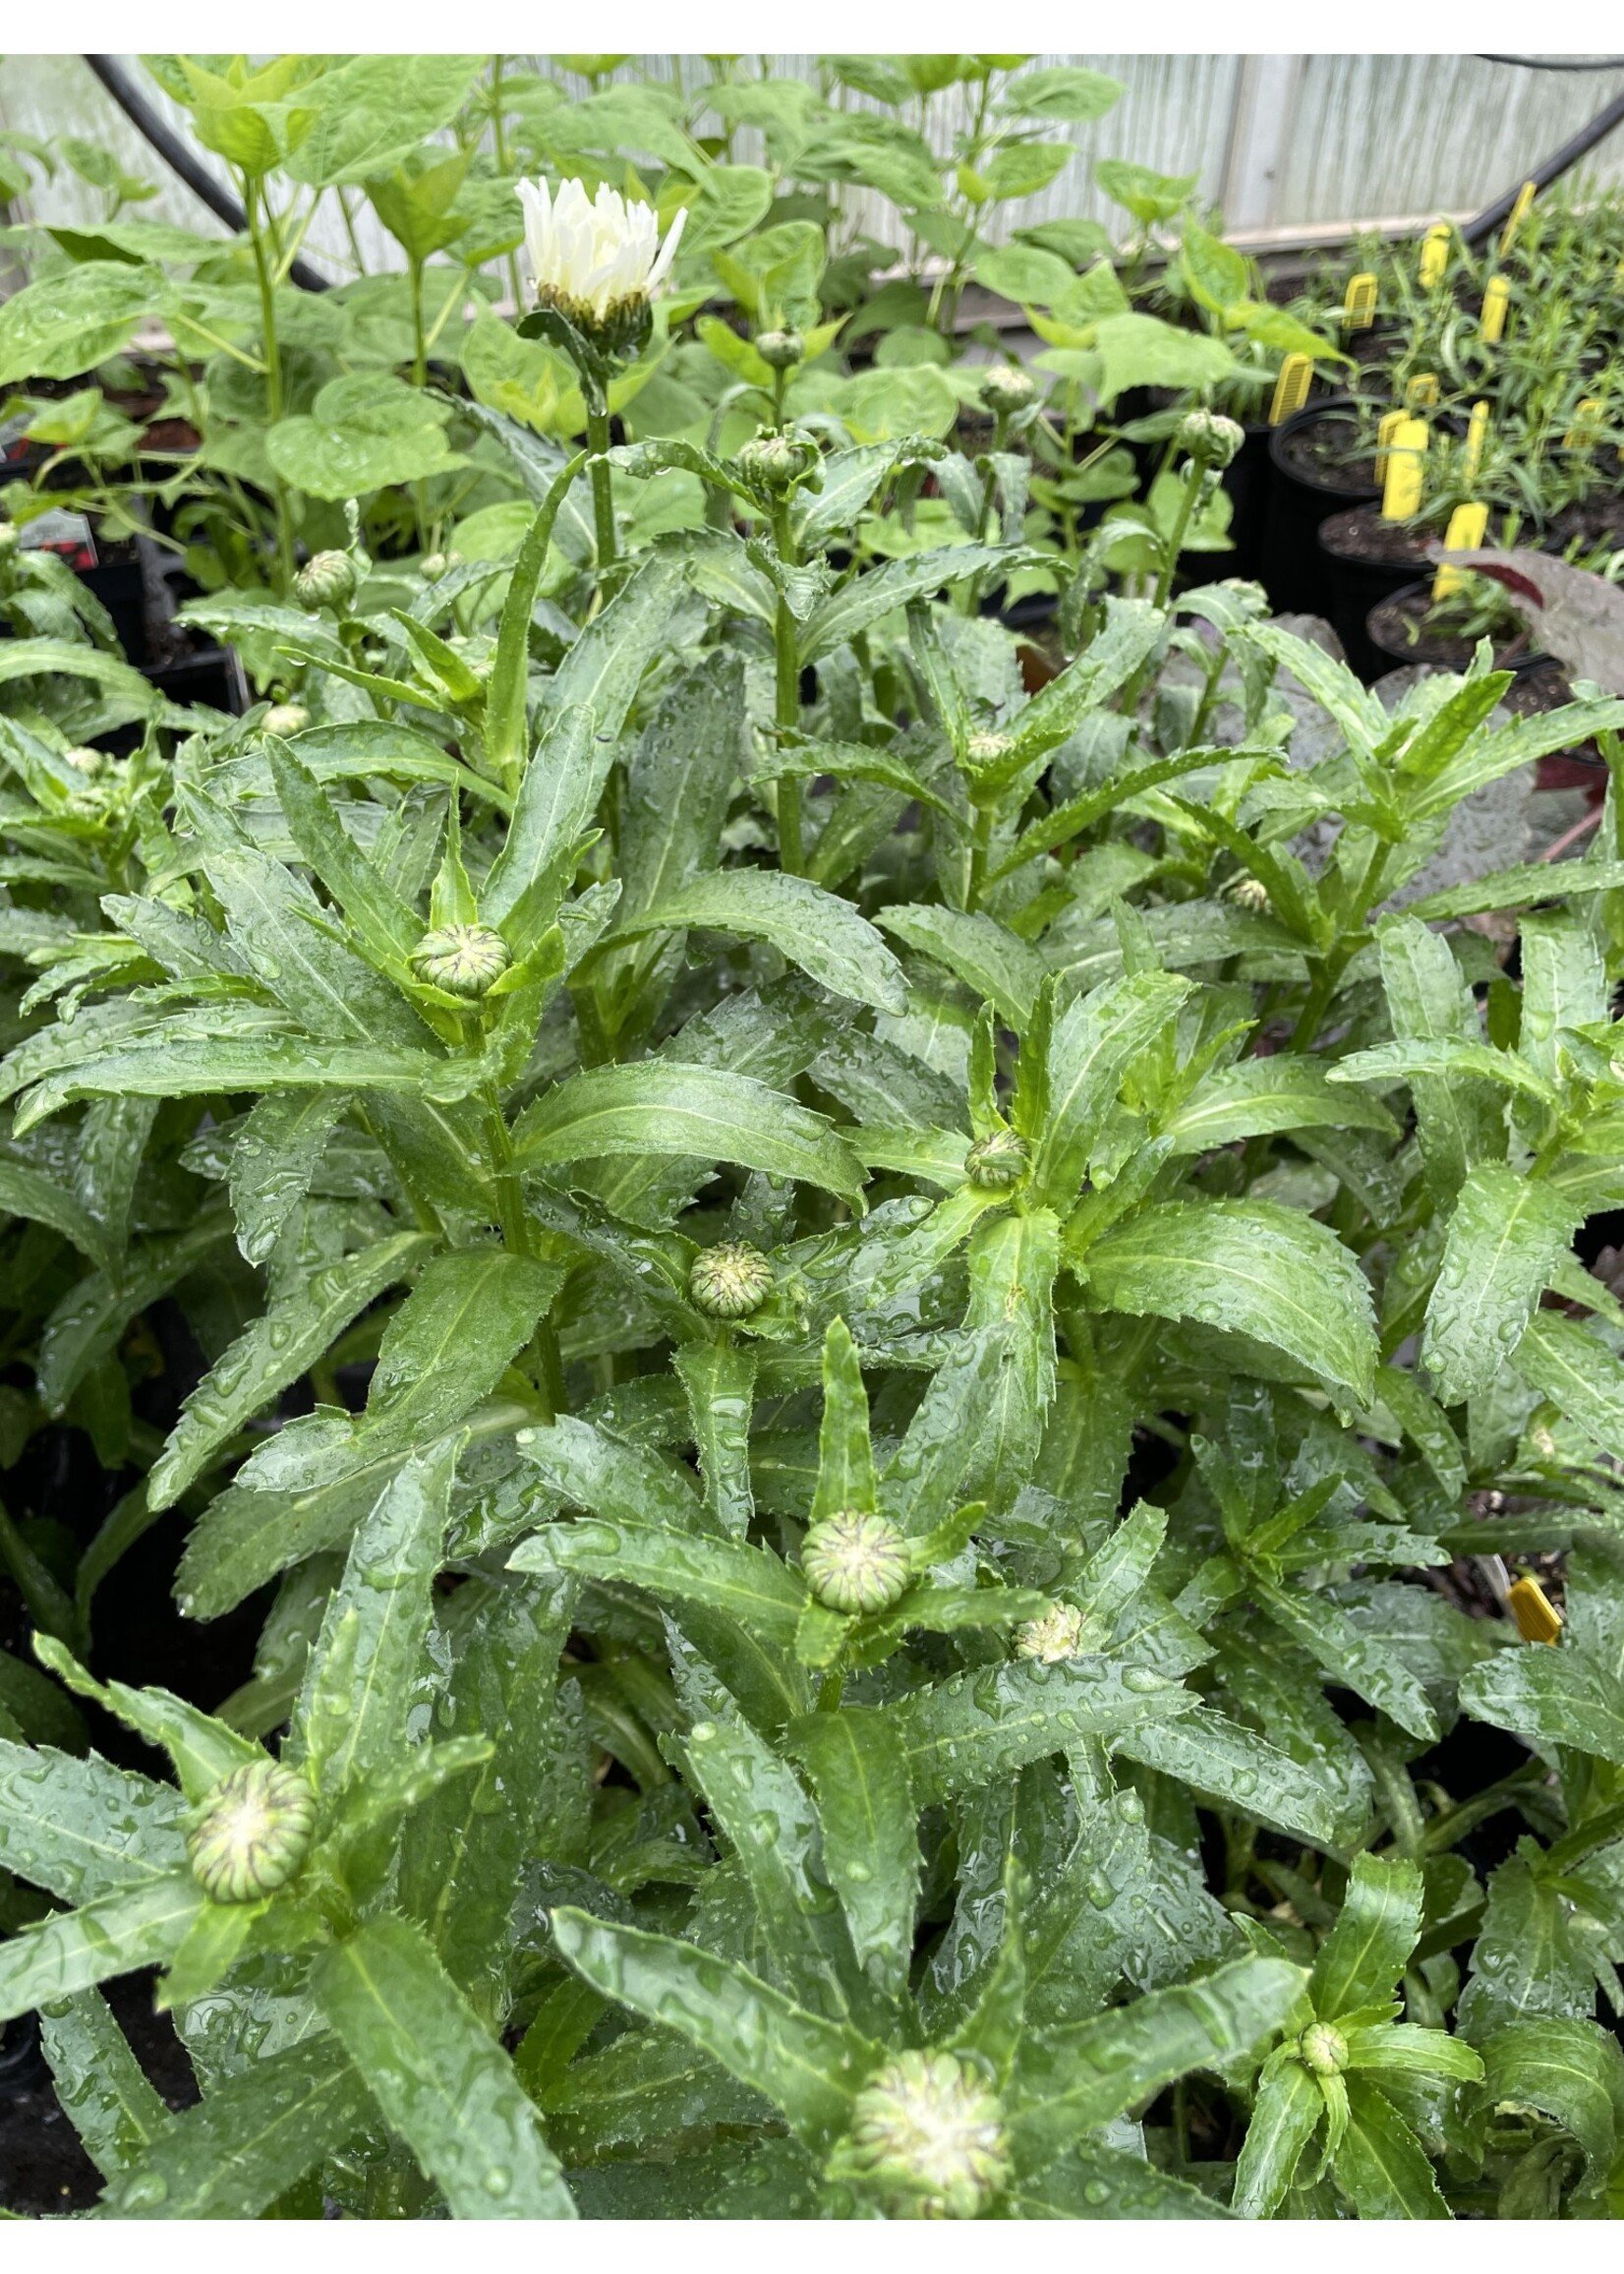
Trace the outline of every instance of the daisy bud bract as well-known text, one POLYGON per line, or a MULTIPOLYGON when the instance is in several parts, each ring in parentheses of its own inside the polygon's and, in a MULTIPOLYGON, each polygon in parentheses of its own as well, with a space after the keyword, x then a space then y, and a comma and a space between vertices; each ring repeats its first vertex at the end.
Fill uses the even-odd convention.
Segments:
POLYGON ((990 2207, 1007 2184, 1012 2170, 1001 2103, 984 2076, 964 2059, 949 2052, 907 2051, 879 2070, 856 2096, 850 2131, 831 2161, 831 2176, 853 2184, 891 2218, 963 2219, 976 2217, 990 2207))
POLYGON ((725 1320, 745 1317, 759 1309, 773 1286, 773 1270, 764 1254, 745 1242, 727 1242, 707 1250, 696 1257, 689 1271, 688 1290, 693 1306, 709 1316, 725 1320))
POLYGON ((842 1509, 814 1523, 803 1540, 801 1567, 814 1596, 827 1608, 847 1614, 872 1613, 885 1609, 900 1598, 913 1577, 904 1536, 897 1525, 879 1514, 842 1509))
POLYGON ((481 1000, 509 965, 510 953, 500 934, 490 927, 476 923, 447 925, 426 932, 409 959, 417 978, 445 992, 471 1001, 481 1000))
POLYGON ((965 1171, 973 1186, 990 1191, 1009 1189, 1019 1183, 1026 1171, 1028 1148, 1024 1140, 1011 1130, 997 1130, 973 1144, 965 1156, 965 1171))
POLYGON ((310 724, 310 712, 304 704, 291 702, 272 705, 265 714, 261 723, 264 733, 286 737, 301 733, 310 724))
POLYGON ((260 1900, 284 1885, 300 1870, 308 1850, 315 1818, 315 1796, 305 1778, 269 1759, 248 1764, 226 1776, 207 1796, 187 1843, 194 1876, 213 1902, 234 1903, 260 1900))
POLYGON ((314 555, 298 572, 294 580, 295 596, 304 608, 313 611, 328 606, 341 609, 353 598, 358 582, 356 566, 349 554, 336 551, 323 551, 314 555))

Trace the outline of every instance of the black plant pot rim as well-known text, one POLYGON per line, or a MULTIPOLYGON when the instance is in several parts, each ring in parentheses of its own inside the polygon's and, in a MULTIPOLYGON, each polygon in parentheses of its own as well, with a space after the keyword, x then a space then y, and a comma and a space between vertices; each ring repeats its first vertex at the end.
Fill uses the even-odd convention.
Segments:
MULTIPOLYGON (((1421 578, 1395 589, 1373 607, 1366 617, 1365 632, 1370 644, 1383 655, 1392 657, 1399 665, 1419 661, 1412 653, 1400 653, 1380 637, 1375 627, 1374 619, 1379 611, 1409 600, 1428 591, 1428 579, 1421 578)), ((1518 676, 1554 661, 1548 651, 1536 650, 1509 662, 1495 664, 1494 669, 1508 671, 1518 676)))
POLYGON ((1381 494, 1376 488, 1353 490, 1321 482, 1289 461, 1284 454, 1284 445, 1290 436, 1331 414, 1357 407, 1355 396, 1343 394, 1323 398, 1305 405, 1270 430, 1269 453, 1272 466, 1282 478, 1318 496, 1340 499, 1350 507, 1370 501, 1381 494))
MULTIPOLYGON (((1332 513, 1318 526, 1317 537, 1319 549, 1326 557, 1348 567, 1381 573, 1390 573, 1415 567, 1413 562, 1386 558, 1366 553, 1357 553, 1340 549, 1327 534, 1330 524, 1340 516, 1332 513)), ((1358 511, 1372 503, 1374 499, 1356 500, 1347 510, 1358 511)), ((1425 581, 1411 576, 1409 582, 1425 581)))

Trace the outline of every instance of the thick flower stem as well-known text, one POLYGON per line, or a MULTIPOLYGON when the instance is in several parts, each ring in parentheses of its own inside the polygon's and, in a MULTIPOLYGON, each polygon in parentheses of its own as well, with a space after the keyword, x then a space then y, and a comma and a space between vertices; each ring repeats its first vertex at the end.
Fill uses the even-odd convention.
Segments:
POLYGON ((1158 609, 1166 608, 1187 532, 1207 471, 1207 459, 1198 451, 1190 456, 1189 470, 1175 522, 1169 537, 1153 599, 1153 605, 1158 609))
POLYGON ((610 446, 610 429, 608 402, 587 391, 587 428, 595 525, 599 587, 601 595, 608 598, 617 557, 611 473, 606 454, 610 446))
POLYGON ((504 1247, 514 1254, 527 1256, 533 1254, 519 1172, 513 1165, 512 1145, 500 1106, 493 1093, 488 1092, 484 1101, 487 1145, 490 1153, 504 1247))
MULTIPOLYGON (((268 228, 269 214, 263 201, 262 185, 256 177, 245 175, 242 181, 244 210, 251 241, 259 290, 261 323, 261 349, 265 370, 267 426, 275 427, 284 413, 283 379, 276 324, 275 292, 268 228)), ((280 580, 284 590, 291 586, 294 573, 292 523, 286 487, 279 475, 272 478, 280 580)))
MULTIPOLYGON (((777 598, 775 620, 775 724, 782 733, 798 729, 800 714, 799 631, 785 596, 781 592, 777 598)), ((777 803, 781 864, 786 873, 800 875, 804 867, 801 789, 800 780, 784 774, 777 783, 777 803)), ((795 551, 787 501, 780 501, 774 508, 774 533, 780 561, 785 568, 795 565, 795 551)))

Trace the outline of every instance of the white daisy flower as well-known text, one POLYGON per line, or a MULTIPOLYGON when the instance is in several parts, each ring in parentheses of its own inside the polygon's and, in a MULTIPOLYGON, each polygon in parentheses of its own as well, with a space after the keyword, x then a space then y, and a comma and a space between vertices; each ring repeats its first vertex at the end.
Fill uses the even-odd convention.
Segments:
POLYGON ((527 254, 537 304, 555 309, 582 330, 600 340, 620 341, 634 336, 676 253, 686 215, 680 211, 662 243, 656 210, 603 185, 591 200, 581 180, 563 181, 554 196, 548 182, 519 181, 516 190, 525 211, 527 254))

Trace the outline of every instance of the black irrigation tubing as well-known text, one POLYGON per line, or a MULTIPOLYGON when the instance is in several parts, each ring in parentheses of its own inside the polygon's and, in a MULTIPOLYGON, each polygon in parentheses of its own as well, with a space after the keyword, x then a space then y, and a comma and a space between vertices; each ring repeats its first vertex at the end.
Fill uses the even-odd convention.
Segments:
MULTIPOLYGON (((110 55, 87 55, 83 59, 124 113, 162 159, 235 235, 247 226, 244 209, 214 178, 130 80, 120 64, 110 55)), ((301 258, 295 258, 289 268, 290 279, 302 289, 319 292, 328 288, 328 280, 301 258)))
MULTIPOLYGON (((1540 192, 1584 157, 1624 121, 1624 94, 1619 94, 1590 121, 1589 123, 1509 191, 1461 228, 1460 234, 1465 243, 1476 248, 1506 222, 1526 180, 1531 180, 1540 192)), ((1486 56, 1480 59, 1523 66, 1522 58, 1486 56)), ((1599 69, 1610 66, 1598 63, 1575 68, 1599 69)), ((1525 68, 1545 68, 1532 63, 1525 68)))

